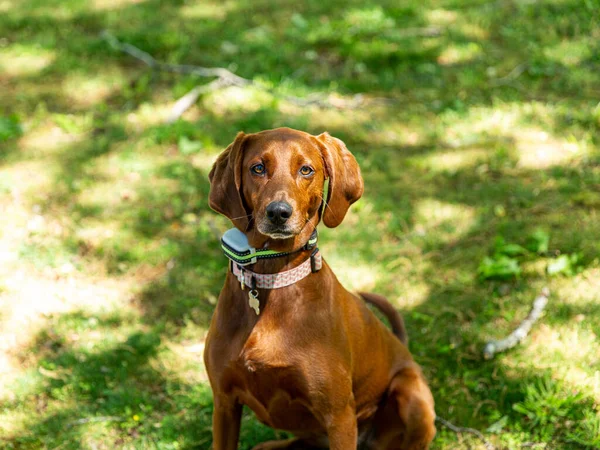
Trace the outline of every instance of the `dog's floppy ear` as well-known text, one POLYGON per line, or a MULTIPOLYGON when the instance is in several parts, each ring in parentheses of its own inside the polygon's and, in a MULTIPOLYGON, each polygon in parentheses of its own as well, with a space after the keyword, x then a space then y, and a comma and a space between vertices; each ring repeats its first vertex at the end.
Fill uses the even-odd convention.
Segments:
POLYGON ((213 166, 209 174, 210 187, 209 200, 210 207, 215 211, 224 215, 229 218, 236 227, 242 231, 246 231, 249 224, 249 217, 248 213, 244 207, 241 191, 241 168, 243 156, 243 145, 247 135, 241 131, 236 137, 233 143, 228 146, 219 156, 213 166))
POLYGON ((323 221, 327 227, 332 228, 337 227, 343 220, 350 206, 363 195, 364 185, 359 166, 354 157, 348 150, 345 144, 339 139, 332 137, 326 132, 316 137, 320 144, 321 150, 327 173, 329 177, 329 187, 326 205, 323 215, 323 221))

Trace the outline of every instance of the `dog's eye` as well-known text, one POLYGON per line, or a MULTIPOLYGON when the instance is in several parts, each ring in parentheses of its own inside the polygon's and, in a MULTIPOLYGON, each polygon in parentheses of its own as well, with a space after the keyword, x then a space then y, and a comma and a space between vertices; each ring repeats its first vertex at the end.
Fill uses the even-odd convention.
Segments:
POLYGON ((260 164, 254 164, 256 165, 252 166, 250 170, 255 174, 259 175, 263 175, 265 172, 265 167, 264 165, 259 163, 260 164))
POLYGON ((311 167, 307 166, 303 166, 300 170, 300 174, 304 176, 308 176, 312 174, 314 171, 311 167))

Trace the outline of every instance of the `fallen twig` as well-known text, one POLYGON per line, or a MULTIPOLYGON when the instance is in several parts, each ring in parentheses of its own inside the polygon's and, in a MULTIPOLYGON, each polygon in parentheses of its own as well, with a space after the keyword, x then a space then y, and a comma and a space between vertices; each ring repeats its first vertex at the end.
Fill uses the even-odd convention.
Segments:
POLYGON ((456 433, 469 433, 473 434, 479 438, 484 444, 486 450, 495 450, 495 446, 489 442, 481 432, 475 429, 467 427, 460 427, 455 425, 443 418, 436 416, 436 421, 440 422, 443 425, 456 433))
POLYGON ((521 448, 538 448, 536 447, 544 448, 548 446, 546 445, 548 444, 544 443, 526 442, 522 444, 521 443, 521 448))
POLYGON ((504 85, 511 82, 515 80, 519 77, 529 68, 529 64, 526 62, 518 65, 512 69, 510 73, 505 76, 497 78, 492 81, 492 85, 497 86, 504 85))
POLYGON ((57 380, 61 379, 62 378, 61 374, 44 368, 45 367, 40 366, 38 369, 39 373, 44 376, 50 378, 57 380))
POLYGON ((226 80, 231 84, 241 86, 253 83, 252 81, 243 78, 236 75, 227 69, 219 67, 214 68, 210 68, 192 65, 186 65, 165 63, 157 60, 148 53, 130 44, 121 42, 108 31, 103 31, 102 36, 112 47, 118 50, 129 54, 154 69, 159 70, 177 73, 188 74, 204 77, 217 77, 221 79, 226 80))
POLYGON ((489 360, 497 353, 504 351, 513 347, 526 337, 534 323, 538 320, 547 304, 550 293, 548 288, 544 287, 539 296, 534 300, 532 309, 525 319, 520 324, 509 336, 501 340, 491 341, 486 344, 483 351, 484 358, 489 360))
MULTIPOLYGON (((159 61, 148 53, 130 44, 121 42, 108 31, 104 31, 101 36, 115 49, 128 54, 142 62, 149 67, 155 70, 186 74, 202 77, 215 77, 217 79, 205 85, 198 86, 187 93, 176 102, 167 118, 167 122, 174 122, 190 107, 196 102, 200 95, 223 88, 231 86, 244 87, 251 86, 268 92, 273 95, 280 95, 272 89, 249 79, 243 78, 224 68, 218 67, 204 67, 192 65, 170 64, 159 61)), ((324 108, 352 109, 365 102, 364 94, 356 94, 349 99, 345 99, 329 97, 325 99, 315 95, 308 98, 303 98, 287 95, 280 96, 288 102, 301 106, 316 106, 324 108)))
POLYGON ((195 87, 177 101, 172 108, 167 118, 167 123, 173 123, 188 109, 196 102, 200 95, 212 91, 217 90, 227 85, 219 78, 205 85, 200 85, 195 87))
POLYGON ((71 426, 79 425, 87 423, 96 422, 101 422, 120 421, 124 421, 124 417, 114 416, 94 416, 96 417, 91 417, 79 419, 69 423, 68 425, 71 426))

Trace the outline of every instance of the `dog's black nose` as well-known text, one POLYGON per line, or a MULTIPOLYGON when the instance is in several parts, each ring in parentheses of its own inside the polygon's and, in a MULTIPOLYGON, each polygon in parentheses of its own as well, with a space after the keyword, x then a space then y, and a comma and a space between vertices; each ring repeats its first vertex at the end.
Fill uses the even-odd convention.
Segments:
POLYGON ((284 224, 291 216, 293 211, 292 207, 287 202, 283 201, 279 201, 275 202, 271 202, 266 209, 266 213, 267 217, 273 224, 278 225, 284 224))

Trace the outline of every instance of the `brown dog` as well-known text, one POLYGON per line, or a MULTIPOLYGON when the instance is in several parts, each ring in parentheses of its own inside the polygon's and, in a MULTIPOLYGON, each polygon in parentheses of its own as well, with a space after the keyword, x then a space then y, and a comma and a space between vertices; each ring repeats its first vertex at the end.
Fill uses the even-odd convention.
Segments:
POLYGON ((297 438, 260 444, 255 449, 305 449, 328 448, 335 450, 370 449, 376 450, 427 449, 435 434, 433 398, 420 370, 405 345, 406 337, 401 317, 384 298, 371 294, 361 294, 362 300, 344 289, 326 263, 319 269, 307 244, 321 218, 327 227, 336 227, 342 222, 348 209, 363 194, 363 182, 357 162, 342 142, 326 133, 315 136, 285 127, 253 134, 239 133, 235 140, 219 157, 210 173, 210 207, 230 219, 237 228, 245 233, 252 248, 287 253, 283 256, 261 259, 248 267, 235 266, 238 276, 229 271, 207 336, 204 358, 214 395, 213 450, 235 450, 238 444, 242 405, 250 406, 260 421, 274 428, 292 432, 297 438), (239 281, 297 269, 310 258, 312 272, 284 287, 263 290, 239 281), (365 305, 365 301, 377 305, 389 318, 395 333, 390 332, 365 305), (324 180, 329 177, 327 201, 323 208, 324 180), (243 278, 244 270, 251 270, 249 278, 243 278), (257 307, 248 305, 254 295, 257 307))

